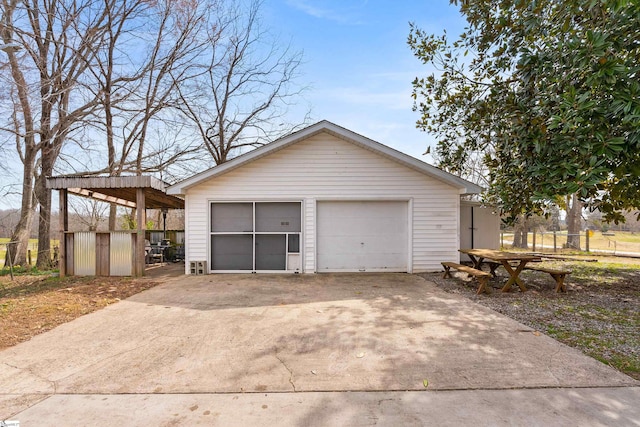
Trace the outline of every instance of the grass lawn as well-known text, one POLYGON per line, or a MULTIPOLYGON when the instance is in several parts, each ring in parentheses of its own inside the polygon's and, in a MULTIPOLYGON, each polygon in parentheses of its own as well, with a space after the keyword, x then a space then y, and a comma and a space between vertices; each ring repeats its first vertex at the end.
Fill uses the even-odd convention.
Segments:
MULTIPOLYGON (((32 265, 35 265, 37 258, 38 243, 38 239, 29 239, 28 249, 31 250, 32 258, 32 265)), ((6 257, 6 245, 11 240, 8 238, 0 238, 0 265, 4 265, 4 261, 6 257)), ((59 244, 59 240, 55 239, 51 239, 51 247, 52 249, 59 244)))
MULTIPOLYGON (((604 234, 599 231, 594 231, 589 240, 589 245, 591 250, 605 250, 612 251, 614 250, 628 252, 636 252, 640 254, 640 233, 613 231, 604 234)), ((536 250, 542 250, 543 244, 545 253, 553 249, 553 234, 547 232, 543 235, 540 233, 536 233, 536 250)), ((556 245, 559 250, 566 243, 567 237, 566 231, 562 232, 558 232, 556 236, 556 245)), ((513 238, 513 233, 504 232, 505 248, 509 249, 513 238)), ((585 233, 581 232, 580 243, 583 250, 586 248, 586 242, 585 233)), ((533 233, 529 233, 528 238, 529 249, 533 249, 533 233)))
POLYGON ((599 262, 571 263, 573 288, 588 292, 585 298, 575 299, 571 293, 559 296, 549 308, 554 313, 554 317, 545 320, 541 325, 546 333, 562 342, 580 349, 587 354, 640 380, 640 265, 633 263, 599 262))

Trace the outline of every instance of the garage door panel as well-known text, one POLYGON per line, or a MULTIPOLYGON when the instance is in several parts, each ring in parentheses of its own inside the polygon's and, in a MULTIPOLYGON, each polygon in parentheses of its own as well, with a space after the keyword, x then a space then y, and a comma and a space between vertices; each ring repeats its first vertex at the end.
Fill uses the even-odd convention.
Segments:
MULTIPOLYGON (((362 240, 363 245, 368 252, 378 252, 385 253, 387 252, 392 253, 398 249, 392 243, 391 247, 387 247, 390 241, 399 240, 396 233, 383 233, 385 234, 364 236, 362 240)), ((406 248, 403 247, 402 253, 406 253, 406 248)), ((399 233, 403 231, 399 231, 399 233)))
POLYGON ((323 244, 327 247, 332 248, 332 252, 336 252, 346 253, 358 251, 361 244, 355 240, 351 240, 347 241, 341 236, 327 236, 327 238, 323 240, 323 244))
POLYGON ((341 201, 339 202, 318 202, 318 271, 358 270, 363 271, 379 270, 400 271, 407 271, 408 259, 408 203, 399 201, 361 201, 355 202, 341 201))
POLYGON ((369 218, 365 221, 360 217, 353 217, 346 220, 344 226, 339 226, 330 232, 332 234, 342 236, 362 236, 371 235, 373 232, 371 228, 373 220, 377 228, 377 232, 375 233, 392 234, 398 233, 406 231, 406 226, 397 223, 397 219, 379 218, 369 218))

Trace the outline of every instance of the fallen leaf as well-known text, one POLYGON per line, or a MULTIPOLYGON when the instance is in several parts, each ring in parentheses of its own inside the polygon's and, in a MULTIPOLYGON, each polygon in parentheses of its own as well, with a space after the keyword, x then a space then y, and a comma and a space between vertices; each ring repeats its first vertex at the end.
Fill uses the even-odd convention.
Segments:
POLYGON ((427 379, 423 379, 423 385, 426 389, 428 387, 429 383, 427 379))
POLYGON ((540 336, 541 334, 540 332, 536 331, 535 331, 532 333, 536 336, 540 336))

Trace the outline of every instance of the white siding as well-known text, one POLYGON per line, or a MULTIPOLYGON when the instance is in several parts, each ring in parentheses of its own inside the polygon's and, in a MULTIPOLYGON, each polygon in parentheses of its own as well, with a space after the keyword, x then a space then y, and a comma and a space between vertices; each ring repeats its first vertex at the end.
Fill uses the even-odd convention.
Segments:
POLYGON ((413 272, 439 270, 441 260, 458 260, 459 230, 459 195, 456 188, 406 167, 376 153, 326 133, 322 133, 188 189, 186 193, 187 267, 190 261, 208 260, 209 220, 209 202, 217 200, 242 200, 249 201, 272 200, 303 200, 303 266, 305 272, 315 272, 316 200, 412 200, 412 266, 413 272))
POLYGON ((316 199, 306 197, 304 201, 303 214, 303 233, 302 237, 303 241, 302 245, 303 249, 302 253, 303 259, 302 263, 304 272, 315 272, 315 246, 316 242, 315 223, 316 199))

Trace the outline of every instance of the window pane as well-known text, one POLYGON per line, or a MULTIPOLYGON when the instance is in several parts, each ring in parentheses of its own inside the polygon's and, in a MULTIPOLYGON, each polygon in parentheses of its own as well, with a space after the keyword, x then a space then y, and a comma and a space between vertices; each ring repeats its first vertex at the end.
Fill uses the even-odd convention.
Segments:
POLYGON ((286 264, 286 235, 256 235, 256 270, 285 270, 286 264))
POLYGON ((299 248, 300 244, 299 240, 299 234, 289 234, 288 237, 288 252, 291 253, 299 253, 299 248))
POLYGON ((211 235, 211 254, 212 270, 253 270, 253 235, 211 235))
POLYGON ((301 232, 301 203, 297 202, 288 202, 286 203, 256 203, 256 231, 261 232, 301 232))
POLYGON ((253 207, 251 203, 211 203, 211 232, 253 232, 253 207))

